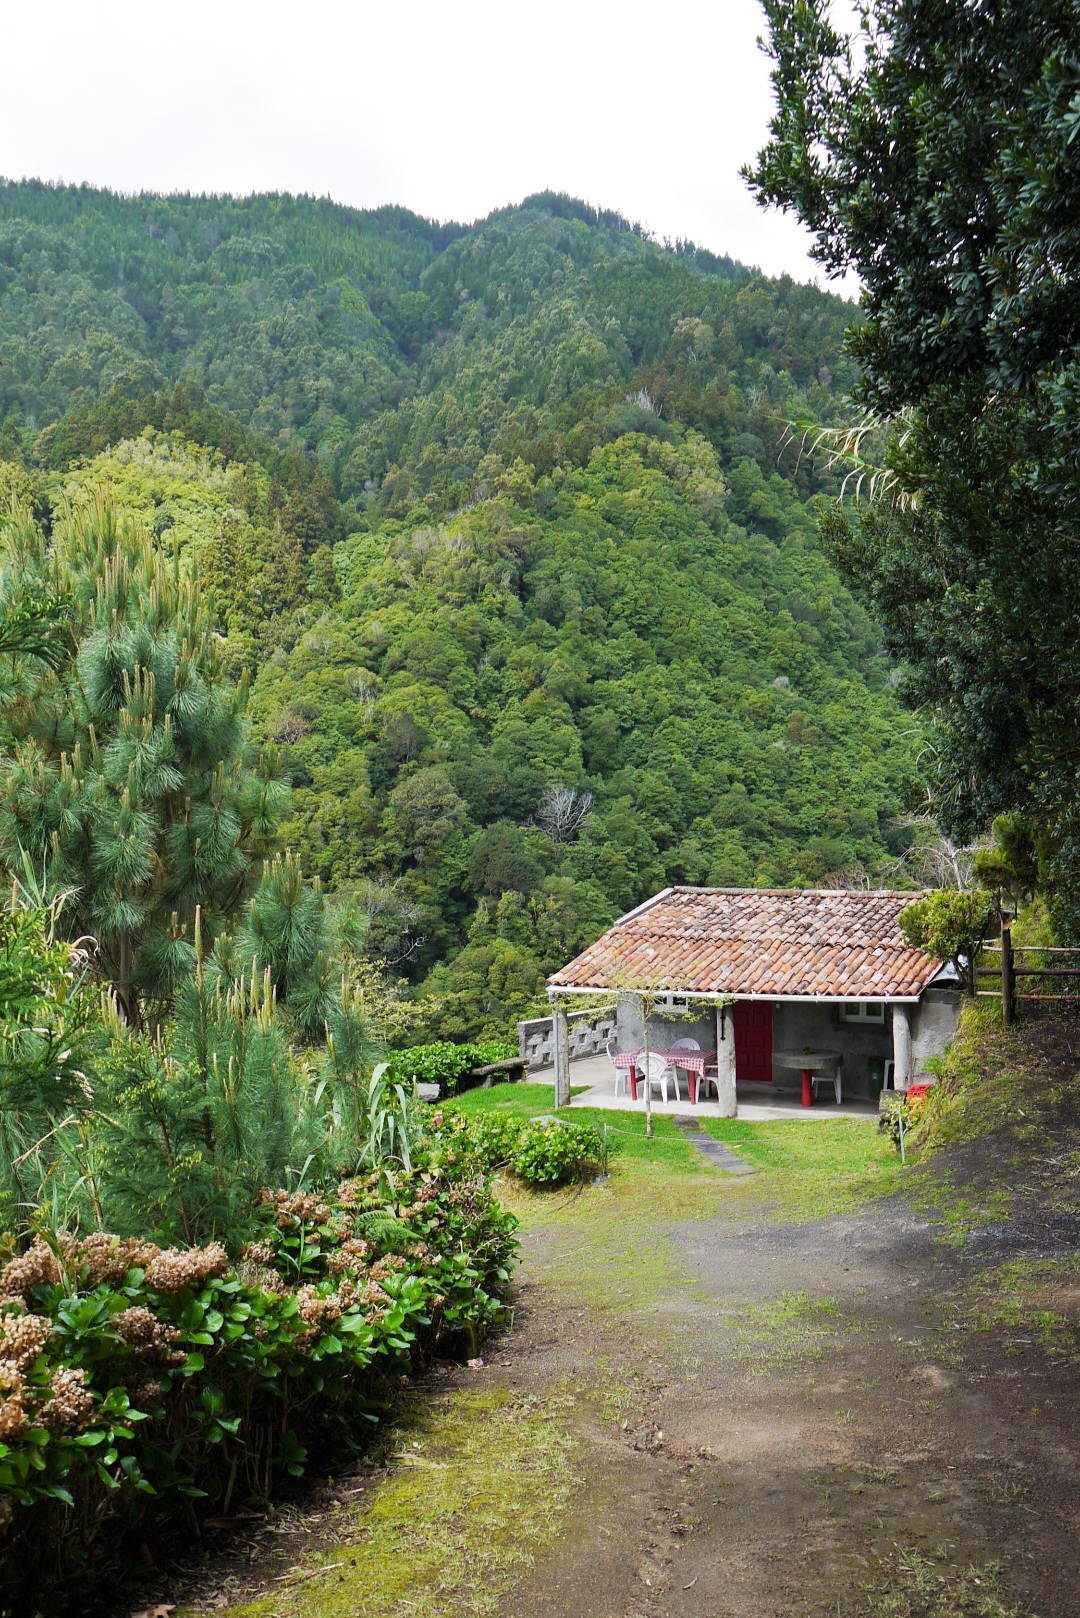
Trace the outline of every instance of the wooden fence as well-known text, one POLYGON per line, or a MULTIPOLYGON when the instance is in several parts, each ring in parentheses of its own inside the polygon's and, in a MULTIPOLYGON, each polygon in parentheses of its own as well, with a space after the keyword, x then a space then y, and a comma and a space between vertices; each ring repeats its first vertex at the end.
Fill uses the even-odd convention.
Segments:
POLYGON ((1080 1001, 1080 948, 1040 946, 1012 946, 1011 928, 1003 927, 1000 944, 985 945, 980 958, 1000 957, 996 965, 979 965, 975 972, 976 980, 993 978, 999 982, 998 989, 982 989, 975 991, 982 997, 1001 998, 1004 1023, 1009 1026, 1015 1019, 1017 1001, 1080 1001), (1027 988, 1017 980, 1033 980, 1027 988), (1062 957, 1069 957, 1074 964, 1064 964, 1062 957), (1060 984, 1064 992, 1056 992, 1060 984))

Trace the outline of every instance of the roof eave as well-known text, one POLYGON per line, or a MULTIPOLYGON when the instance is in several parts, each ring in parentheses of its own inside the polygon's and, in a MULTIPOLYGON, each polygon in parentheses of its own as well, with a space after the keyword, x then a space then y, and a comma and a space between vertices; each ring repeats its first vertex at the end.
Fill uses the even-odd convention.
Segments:
POLYGON ((880 1001, 884 1003, 918 1003, 931 983, 926 984, 916 993, 906 994, 860 991, 848 995, 824 994, 744 993, 728 991, 706 991, 688 988, 644 986, 639 990, 630 985, 619 986, 554 984, 549 981, 545 987, 549 998, 558 994, 591 995, 611 995, 645 993, 710 1002, 756 1001, 782 1003, 830 1003, 843 1004, 855 1002, 880 1001))

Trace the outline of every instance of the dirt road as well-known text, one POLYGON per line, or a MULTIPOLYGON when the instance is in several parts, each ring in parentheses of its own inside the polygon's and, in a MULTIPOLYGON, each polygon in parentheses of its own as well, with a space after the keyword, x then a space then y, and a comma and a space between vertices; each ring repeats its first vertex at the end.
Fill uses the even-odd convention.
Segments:
MULTIPOLYGON (((551 1269, 560 1274, 558 1222, 527 1237, 524 1292, 527 1309, 513 1340, 515 1381, 533 1388, 568 1378, 583 1388, 608 1380, 612 1408, 582 1415, 585 1484, 557 1550, 504 1603, 506 1618, 575 1614, 596 1618, 788 1618, 869 1611, 864 1586, 891 1586, 902 1603, 924 1575, 947 1588, 963 1568, 1001 1563, 1001 1596, 1045 1618, 1074 1618, 1080 1611, 1080 1429, 1074 1357, 1040 1348, 1026 1332, 968 1330, 966 1297, 989 1252, 996 1266, 1018 1246, 1028 1258, 1061 1252, 1061 1241, 1010 1243, 1003 1227, 968 1250, 934 1241, 941 1227, 899 1197, 856 1213, 811 1224, 747 1227, 726 1217, 656 1231, 656 1244, 670 1243, 672 1284, 658 1300, 621 1315, 569 1303, 553 1311, 551 1269), (912 1550, 930 1561, 930 1573, 912 1564, 912 1550)), ((927 1612, 912 1599, 895 1611, 927 1612)))

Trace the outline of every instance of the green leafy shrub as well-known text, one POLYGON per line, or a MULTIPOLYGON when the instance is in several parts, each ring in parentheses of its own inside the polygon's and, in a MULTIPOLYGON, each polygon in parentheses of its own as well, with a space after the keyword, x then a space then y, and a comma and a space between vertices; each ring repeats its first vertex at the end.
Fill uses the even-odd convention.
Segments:
POLYGON ((484 1169, 489 1172, 512 1161, 526 1122, 524 1118, 512 1113, 480 1113, 469 1121, 469 1140, 474 1150, 478 1152, 484 1169))
POLYGON ((994 908, 990 894, 982 890, 968 891, 941 889, 909 904, 899 916, 900 928, 908 944, 944 962, 952 962, 963 975, 973 993, 973 961, 993 918, 994 908))
POLYGON ((450 1108, 439 1116, 439 1129, 452 1142, 455 1153, 472 1161, 478 1171, 489 1172, 504 1165, 531 1186, 552 1187, 599 1170, 604 1160, 604 1144, 598 1131, 591 1125, 560 1119, 526 1119, 512 1113, 481 1113, 470 1116, 450 1108))
POLYGON ((393 1054, 392 1063, 395 1078, 404 1083, 438 1083, 441 1097, 452 1096, 460 1088, 462 1080, 475 1068, 518 1055, 517 1045, 507 1039, 494 1039, 484 1041, 461 1043, 438 1041, 393 1054))
POLYGON ((520 1132, 511 1157, 511 1165, 515 1173, 531 1185, 551 1187, 598 1171, 603 1161, 603 1142, 597 1130, 590 1125, 535 1119, 527 1122, 520 1132))
POLYGON ((324 1450, 353 1441, 385 1401, 395 1379, 448 1334, 471 1352, 497 1317, 514 1249, 514 1218, 499 1208, 472 1154, 456 1151, 454 1136, 436 1128, 413 1146, 412 1167, 343 1181, 330 1193, 263 1191, 252 1240, 234 1264, 221 1244, 164 1250, 150 1242, 102 1234, 36 1240, 0 1269, 0 1356, 7 1368, 0 1399, 0 1528, 6 1535, 0 1603, 32 1574, 39 1591, 48 1580, 101 1561, 136 1530, 145 1537, 184 1509, 227 1511, 243 1498, 266 1498, 276 1475, 302 1473, 311 1445, 324 1450))

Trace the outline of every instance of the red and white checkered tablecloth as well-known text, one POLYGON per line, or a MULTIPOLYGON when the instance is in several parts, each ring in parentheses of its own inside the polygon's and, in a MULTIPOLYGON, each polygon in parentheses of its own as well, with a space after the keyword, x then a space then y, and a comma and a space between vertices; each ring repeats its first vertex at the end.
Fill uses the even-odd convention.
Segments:
MULTIPOLYGON (((671 1065, 686 1070, 691 1077, 690 1096, 692 1104, 696 1104, 698 1084, 704 1076, 707 1067, 716 1065, 716 1052, 677 1048, 657 1048, 652 1049, 650 1053, 658 1056, 671 1065)), ((619 1051, 613 1056, 614 1067, 630 1069, 631 1096, 636 1100, 637 1067, 644 1054, 644 1047, 633 1051, 619 1051)))

